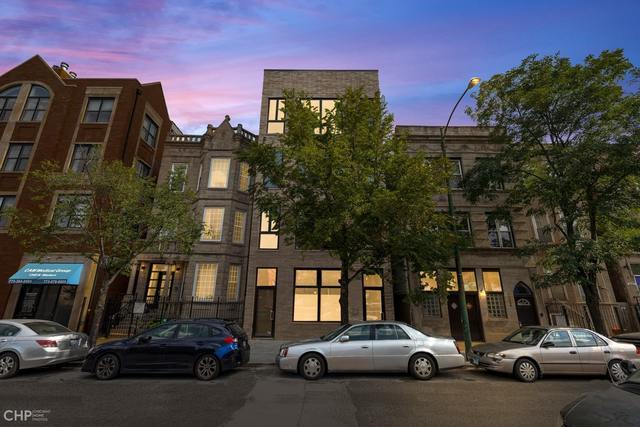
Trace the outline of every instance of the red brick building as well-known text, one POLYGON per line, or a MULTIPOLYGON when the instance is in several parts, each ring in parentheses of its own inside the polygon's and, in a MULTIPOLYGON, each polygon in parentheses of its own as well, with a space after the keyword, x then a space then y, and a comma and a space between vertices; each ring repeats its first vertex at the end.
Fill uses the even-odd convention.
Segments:
MULTIPOLYGON (((65 63, 52 67, 39 56, 35 56, 0 76, 0 315, 5 318, 20 317, 32 317, 53 319, 74 329, 83 329, 91 312, 95 266, 77 253, 50 254, 43 260, 33 260, 8 234, 8 220, 1 212, 11 206, 29 210, 35 206, 29 194, 30 182, 27 172, 38 168, 43 161, 55 161, 61 169, 81 171, 93 152, 103 152, 103 160, 120 160, 133 167, 142 175, 158 176, 164 142, 171 127, 161 83, 142 84, 135 78, 77 78, 65 63), (80 272, 78 283, 50 285, 34 283, 9 285, 9 278, 28 262, 75 265, 80 272)), ((56 195, 52 195, 50 203, 52 209, 56 202, 56 195)), ((126 287, 126 279, 121 285, 126 287)))

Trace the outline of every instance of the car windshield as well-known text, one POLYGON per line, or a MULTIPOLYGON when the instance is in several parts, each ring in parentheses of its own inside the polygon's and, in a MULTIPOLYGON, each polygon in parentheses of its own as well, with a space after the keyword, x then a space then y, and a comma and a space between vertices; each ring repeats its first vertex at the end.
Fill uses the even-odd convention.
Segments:
POLYGON ((56 323, 42 322, 29 322, 23 324, 32 330, 39 335, 46 335, 62 333, 68 333, 72 331, 56 323))
POLYGON ((337 329, 319 338, 322 340, 325 341, 331 341, 351 326, 350 324, 346 324, 341 326, 337 329))
POLYGON ((508 342, 520 344, 531 345, 536 345, 542 338, 547 332, 545 329, 535 328, 521 328, 503 339, 504 342, 508 342))

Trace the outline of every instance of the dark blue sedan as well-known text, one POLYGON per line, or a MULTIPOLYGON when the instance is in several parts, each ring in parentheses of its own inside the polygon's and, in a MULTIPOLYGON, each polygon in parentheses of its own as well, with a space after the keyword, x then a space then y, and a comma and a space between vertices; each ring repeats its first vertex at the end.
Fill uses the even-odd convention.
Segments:
POLYGON ((221 372, 245 364, 249 361, 250 349, 246 333, 236 323, 219 319, 203 319, 199 320, 183 320, 169 322, 131 338, 106 343, 90 349, 81 371, 93 373, 98 379, 105 380, 114 378, 121 373, 193 373, 199 380, 210 380, 216 378, 221 372))

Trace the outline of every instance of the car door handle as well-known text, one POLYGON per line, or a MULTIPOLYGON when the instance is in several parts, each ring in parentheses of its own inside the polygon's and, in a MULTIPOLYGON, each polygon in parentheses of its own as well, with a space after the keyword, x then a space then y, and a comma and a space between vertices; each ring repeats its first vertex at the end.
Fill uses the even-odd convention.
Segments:
POLYGON ((610 351, 608 350, 604 350, 605 355, 606 354, 610 354, 610 351))
POLYGON ((366 349, 370 347, 368 346, 361 346, 362 349, 366 349))
POLYGON ((0 342, 7 342, 7 339, 0 339, 0 342))
POLYGON ((403 348, 410 348, 410 346, 408 345, 403 345, 403 348))
POLYGON ((577 352, 575 351, 571 351, 568 353, 573 354, 577 354, 577 352))

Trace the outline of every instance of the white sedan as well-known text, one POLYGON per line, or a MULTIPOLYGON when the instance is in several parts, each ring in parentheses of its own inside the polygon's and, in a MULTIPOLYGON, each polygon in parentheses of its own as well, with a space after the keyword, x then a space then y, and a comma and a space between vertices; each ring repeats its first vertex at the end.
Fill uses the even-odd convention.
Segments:
POLYGON ((277 366, 284 371, 297 373, 309 380, 316 380, 328 372, 408 372, 417 379, 428 380, 441 370, 463 367, 465 362, 464 356, 458 350, 454 339, 429 336, 401 322, 383 321, 381 322, 365 322, 349 325, 344 325, 332 332, 320 338, 283 345, 276 359, 277 366))

